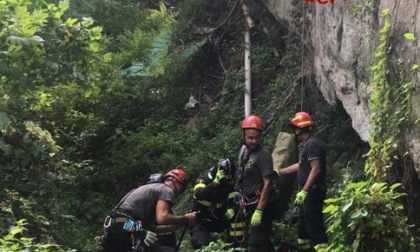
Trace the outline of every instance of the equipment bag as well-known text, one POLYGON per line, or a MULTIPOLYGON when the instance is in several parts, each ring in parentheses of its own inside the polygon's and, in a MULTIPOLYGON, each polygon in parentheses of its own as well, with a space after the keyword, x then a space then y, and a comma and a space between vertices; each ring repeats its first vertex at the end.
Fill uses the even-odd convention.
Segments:
MULTIPOLYGON (((283 132, 279 132, 276 142, 275 147, 272 153, 273 163, 273 168, 275 169, 284 168, 298 162, 298 152, 294 135, 289 133, 283 132)), ((279 176, 275 184, 276 198, 276 219, 282 219, 285 212, 287 211, 291 196, 293 192, 296 179, 296 174, 287 175, 279 176)))

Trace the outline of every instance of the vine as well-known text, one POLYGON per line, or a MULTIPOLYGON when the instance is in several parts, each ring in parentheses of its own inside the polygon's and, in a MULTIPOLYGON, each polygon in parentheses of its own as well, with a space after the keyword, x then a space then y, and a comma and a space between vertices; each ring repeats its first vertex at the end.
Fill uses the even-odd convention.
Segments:
POLYGON ((380 31, 379 44, 375 54, 376 63, 370 69, 373 73, 371 84, 373 90, 369 107, 372 113, 371 124, 372 129, 369 140, 371 149, 366 155, 365 171, 367 176, 366 181, 351 182, 349 176, 344 176, 344 187, 337 197, 326 199, 326 207, 323 212, 329 214, 328 223, 331 243, 327 251, 339 252, 364 251, 413 251, 413 239, 407 226, 401 223, 407 223, 407 218, 404 214, 404 208, 399 199, 407 194, 399 192, 400 183, 395 183, 391 185, 382 181, 389 181, 391 168, 396 164, 401 147, 399 147, 400 131, 409 118, 409 108, 411 97, 412 83, 404 78, 403 72, 397 72, 396 81, 391 81, 391 66, 389 58, 390 43, 389 34, 391 28, 390 13, 389 9, 383 9, 384 24, 380 31))
POLYGON ((412 83, 403 79, 398 85, 390 83, 388 75, 390 71, 388 54, 390 49, 389 34, 391 28, 390 13, 390 9, 385 9, 381 12, 384 19, 384 24, 380 31, 380 36, 379 45, 375 54, 376 64, 371 67, 373 74, 371 85, 373 92, 370 101, 370 109, 372 112, 371 124, 372 130, 369 141, 371 148, 367 155, 367 161, 365 165, 365 172, 369 175, 378 180, 386 180, 389 172, 398 159, 399 142, 400 130, 409 117, 409 108, 411 99, 412 83))

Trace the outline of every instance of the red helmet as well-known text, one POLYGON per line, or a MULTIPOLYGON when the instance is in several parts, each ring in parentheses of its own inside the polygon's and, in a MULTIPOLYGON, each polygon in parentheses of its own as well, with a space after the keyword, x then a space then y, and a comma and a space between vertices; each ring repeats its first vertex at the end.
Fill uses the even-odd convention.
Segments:
POLYGON ((303 128, 315 125, 311 117, 308 113, 304 112, 299 112, 295 114, 295 115, 291 120, 290 122, 292 126, 299 128, 303 128))
POLYGON ((188 184, 186 174, 182 169, 173 169, 171 170, 165 174, 164 178, 172 177, 177 181, 185 186, 189 185, 188 184))
POLYGON ((262 121, 259 117, 255 115, 250 115, 252 116, 248 116, 243 120, 242 125, 242 129, 254 129, 262 131, 262 121))

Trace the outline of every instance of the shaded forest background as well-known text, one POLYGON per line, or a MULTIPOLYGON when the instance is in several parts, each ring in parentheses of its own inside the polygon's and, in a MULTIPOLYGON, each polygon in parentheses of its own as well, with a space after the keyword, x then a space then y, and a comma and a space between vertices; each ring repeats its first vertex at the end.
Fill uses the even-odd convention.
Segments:
MULTIPOLYGON (((222 158, 236 159, 236 154, 242 142, 240 124, 243 118, 244 46, 243 40, 246 23, 238 1, 173 0, 164 2, 121 0, 102 1, 0 0, 0 173, 0 225, 1 249, 14 251, 11 244, 37 248, 42 244, 49 244, 44 251, 70 250, 97 251, 104 218, 123 195, 134 187, 145 182, 151 173, 168 171, 172 166, 186 169, 191 181, 222 158)), ((302 52, 309 49, 302 41, 300 27, 288 27, 276 21, 259 1, 249 1, 248 5, 255 23, 251 31, 252 50, 252 108, 264 121, 264 144, 272 151, 278 132, 289 131, 287 122, 295 112, 302 110, 310 112, 316 120, 320 136, 329 147, 330 197, 342 194, 344 185, 369 180, 363 169, 369 145, 361 141, 352 128, 350 120, 341 106, 330 107, 316 88, 314 78, 302 72, 302 52)), ((398 246, 380 243, 379 231, 385 224, 384 219, 391 219, 401 230, 388 235, 394 241, 400 241, 404 249, 418 244, 418 230, 406 209, 401 195, 385 188, 373 183, 372 188, 359 193, 368 194, 377 187, 388 205, 372 229, 378 246, 398 246)), ((275 239, 294 242, 295 235, 292 226, 279 220, 275 239)), ((372 236, 360 237, 349 230, 346 240, 364 245, 372 236)), ((180 213, 188 210, 189 192, 180 201, 176 209, 180 213)), ((389 183, 401 181, 397 174, 389 174, 389 183)), ((361 212, 355 219, 363 223, 367 214, 361 212)), ((302 13, 296 12, 295 18, 298 24, 302 13)), ((374 201, 369 209, 376 209, 378 201, 374 201)), ((182 251, 189 251, 186 241, 182 251)), ((366 247, 360 251, 375 251, 366 247)))

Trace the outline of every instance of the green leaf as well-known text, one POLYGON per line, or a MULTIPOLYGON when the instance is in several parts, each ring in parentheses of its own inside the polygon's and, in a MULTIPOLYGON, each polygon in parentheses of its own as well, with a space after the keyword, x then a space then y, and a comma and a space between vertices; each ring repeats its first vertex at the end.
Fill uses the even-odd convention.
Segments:
POLYGON ((348 210, 353 204, 353 199, 350 200, 350 201, 345 204, 347 205, 344 205, 342 209, 343 211, 344 212, 348 210))
POLYGON ((38 45, 43 43, 44 41, 44 39, 39 36, 33 36, 27 39, 35 45, 38 45))
POLYGON ((323 211, 323 213, 327 213, 334 214, 338 209, 338 207, 333 205, 328 205, 323 211))
POLYGON ((362 188, 369 182, 365 181, 360 181, 362 182, 355 183, 351 183, 346 186, 345 190, 355 189, 359 188, 362 188))
POLYGON ((412 67, 413 70, 415 70, 419 68, 420 66, 419 64, 413 64, 412 67))
POLYGON ((415 39, 415 37, 414 33, 405 33, 404 36, 407 40, 412 41, 416 40, 415 39))
POLYGON ((65 23, 67 26, 71 26, 78 22, 78 19, 76 18, 68 18, 65 22, 65 23))
POLYGON ((362 211, 359 209, 357 209, 351 216, 350 218, 355 219, 359 218, 362 214, 362 211))
POLYGON ((96 42, 92 42, 89 46, 90 50, 94 52, 98 52, 100 47, 99 45, 100 44, 96 42))
POLYGON ((390 186, 390 190, 392 191, 396 188, 402 185, 401 183, 396 183, 390 186))
POLYGON ((0 140, 0 150, 2 150, 6 155, 10 155, 12 153, 12 149, 10 145, 6 144, 3 140, 0 140))
POLYGON ((383 17, 390 15, 391 12, 389 8, 385 8, 381 11, 383 12, 381 13, 383 17))
POLYGON ((7 113, 5 112, 0 112, 0 132, 5 133, 10 125, 11 123, 11 121, 7 113))

